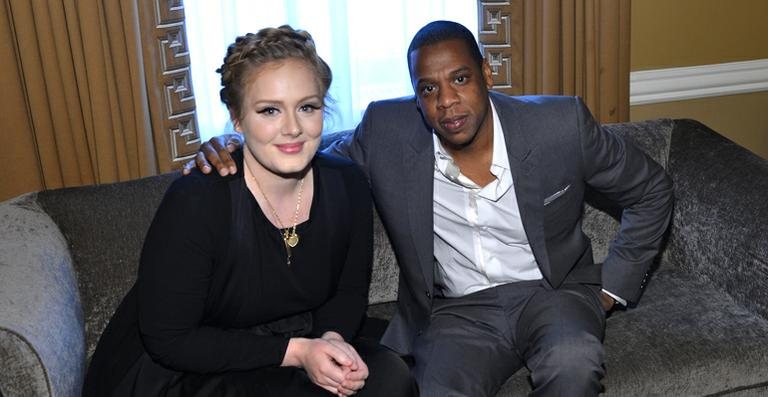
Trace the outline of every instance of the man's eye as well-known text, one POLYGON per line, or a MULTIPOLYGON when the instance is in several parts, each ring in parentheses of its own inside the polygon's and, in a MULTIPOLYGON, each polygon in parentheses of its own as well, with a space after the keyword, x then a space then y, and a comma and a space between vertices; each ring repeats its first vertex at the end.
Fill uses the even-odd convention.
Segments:
POLYGON ((465 83, 468 79, 466 76, 459 76, 454 80, 458 83, 461 84, 465 83))
POLYGON ((423 87, 422 85, 421 91, 422 95, 427 95, 431 93, 435 90, 435 86, 433 85, 424 85, 423 87))

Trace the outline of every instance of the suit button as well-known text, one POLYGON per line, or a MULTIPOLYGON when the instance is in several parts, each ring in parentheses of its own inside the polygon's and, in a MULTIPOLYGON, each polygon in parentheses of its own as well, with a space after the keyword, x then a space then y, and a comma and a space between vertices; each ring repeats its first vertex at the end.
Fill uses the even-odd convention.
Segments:
POLYGON ((425 294, 428 299, 431 299, 431 293, 429 291, 425 291, 425 294))

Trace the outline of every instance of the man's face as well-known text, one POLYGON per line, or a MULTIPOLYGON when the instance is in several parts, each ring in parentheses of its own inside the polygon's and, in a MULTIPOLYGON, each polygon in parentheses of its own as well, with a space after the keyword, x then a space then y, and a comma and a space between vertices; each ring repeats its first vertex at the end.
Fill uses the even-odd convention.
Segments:
POLYGON ((492 134, 493 123, 488 94, 488 90, 492 87, 491 72, 487 62, 483 62, 482 67, 478 66, 469 51, 465 43, 460 40, 448 40, 422 47, 410 53, 412 67, 411 80, 418 104, 427 122, 435 131, 448 150, 461 150, 471 145, 479 135, 492 134))

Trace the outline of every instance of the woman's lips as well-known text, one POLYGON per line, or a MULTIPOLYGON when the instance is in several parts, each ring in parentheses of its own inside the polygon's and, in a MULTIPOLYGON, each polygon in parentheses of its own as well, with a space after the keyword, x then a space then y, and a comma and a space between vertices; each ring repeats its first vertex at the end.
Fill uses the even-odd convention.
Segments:
POLYGON ((294 143, 278 144, 275 146, 282 152, 288 154, 293 154, 301 152, 302 148, 303 148, 304 142, 298 142, 294 143))

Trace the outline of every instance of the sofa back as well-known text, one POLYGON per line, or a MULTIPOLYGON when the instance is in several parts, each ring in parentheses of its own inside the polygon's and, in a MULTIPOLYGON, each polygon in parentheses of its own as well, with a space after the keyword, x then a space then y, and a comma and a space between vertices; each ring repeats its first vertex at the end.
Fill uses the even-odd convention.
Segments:
POLYGON ((120 302, 135 281, 141 248, 146 233, 167 187, 180 174, 171 173, 126 182, 43 191, 38 193, 37 201, 58 226, 68 243, 77 278, 84 318, 87 357, 91 356, 100 335, 120 302))

